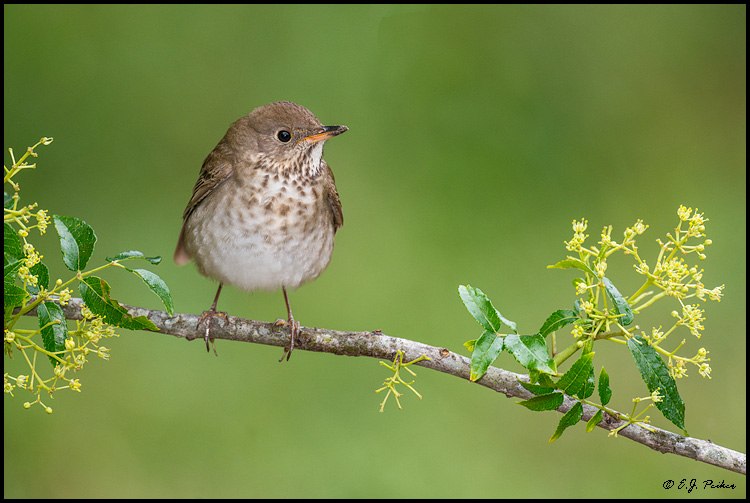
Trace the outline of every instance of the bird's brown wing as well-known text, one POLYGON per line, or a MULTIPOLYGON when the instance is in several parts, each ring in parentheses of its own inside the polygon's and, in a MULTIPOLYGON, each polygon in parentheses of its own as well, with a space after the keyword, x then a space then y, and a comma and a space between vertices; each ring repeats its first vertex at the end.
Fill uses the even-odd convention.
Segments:
POLYGON ((327 201, 332 211, 334 228, 334 233, 343 226, 343 214, 342 207, 337 189, 336 189, 334 176, 332 171, 326 162, 322 160, 323 170, 322 174, 324 181, 324 186, 326 191, 327 201))
POLYGON ((188 262, 190 258, 184 245, 184 230, 185 222, 195 209, 203 200, 207 196, 231 176, 233 169, 232 154, 231 148, 222 141, 206 158, 203 163, 199 177, 193 189, 193 194, 184 211, 183 216, 183 222, 174 256, 174 260, 178 265, 182 265, 188 262))

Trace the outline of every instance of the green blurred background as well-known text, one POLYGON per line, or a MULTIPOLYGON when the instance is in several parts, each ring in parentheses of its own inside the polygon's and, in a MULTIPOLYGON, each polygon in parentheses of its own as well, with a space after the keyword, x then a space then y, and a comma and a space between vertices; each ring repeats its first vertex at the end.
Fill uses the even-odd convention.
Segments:
MULTIPOLYGON (((284 99, 304 104, 326 124, 346 124, 351 131, 327 144, 326 159, 334 170, 346 217, 330 267, 319 279, 291 294, 295 315, 303 325, 345 330, 375 330, 465 353, 461 343, 482 333, 456 295, 459 283, 480 287, 523 333, 534 333, 551 311, 572 305, 572 272, 545 269, 565 256, 573 219, 588 218, 591 243, 611 223, 615 240, 640 217, 651 227, 640 240, 640 250, 653 264, 659 238, 675 227, 680 203, 704 211, 712 244, 703 267, 706 286, 726 285, 725 300, 706 304, 705 336, 699 341, 684 330, 689 356, 704 346, 710 351, 713 380, 702 379, 693 367, 680 385, 690 434, 744 452, 746 447, 745 243, 746 237, 746 6, 607 7, 537 6, 4 6, 4 145, 20 153, 43 136, 54 136, 54 144, 39 148, 38 169, 20 175, 22 201, 87 221, 100 238, 91 265, 102 265, 105 256, 131 249, 166 258, 155 270, 170 286, 178 312, 198 314, 210 306, 216 286, 189 266, 178 269, 171 260, 185 207, 203 160, 233 121, 264 103, 284 99)), ((394 401, 378 414, 382 394, 373 393, 388 375, 376 360, 297 352, 289 364, 278 364, 281 348, 218 341, 219 358, 206 354, 203 344, 150 333, 120 331, 109 362, 93 359, 79 376, 84 392, 61 391, 47 400, 55 414, 23 409, 24 392, 4 399, 4 496, 16 497, 685 497, 685 490, 663 490, 663 480, 695 479, 738 484, 736 490, 697 490, 698 497, 745 497, 745 477, 608 436, 601 429, 586 435, 582 423, 547 445, 560 414, 529 412, 502 395, 443 374, 417 369, 421 401, 407 391, 399 411, 394 401)), ((598 345, 595 364, 610 371, 614 407, 629 412, 632 397, 649 394, 621 345, 598 345)), ((281 292, 248 294, 227 287, 218 306, 232 315, 270 321, 286 315, 281 292)), ((160 309, 159 300, 125 272, 106 271, 120 302, 160 309)), ((54 229, 35 241, 55 278, 66 278, 54 229)), ((608 274, 625 293, 640 285, 628 256, 611 259, 608 274)), ((642 327, 669 325, 675 304, 664 300, 637 320, 642 327)), ((505 353, 496 364, 519 373, 522 369, 505 353)), ((653 424, 676 431, 657 411, 651 412, 653 424)), ((6 371, 21 373, 20 361, 6 361, 6 371)))

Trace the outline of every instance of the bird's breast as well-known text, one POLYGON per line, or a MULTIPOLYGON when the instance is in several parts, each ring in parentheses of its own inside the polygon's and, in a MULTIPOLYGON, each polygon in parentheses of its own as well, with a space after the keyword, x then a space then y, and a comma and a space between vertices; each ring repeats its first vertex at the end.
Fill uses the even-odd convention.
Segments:
POLYGON ((272 290, 283 286, 293 288, 316 277, 327 267, 333 251, 334 231, 331 210, 325 199, 324 186, 314 178, 264 173, 252 184, 224 183, 221 189, 207 197, 186 222, 186 247, 202 274, 247 290, 265 289, 272 290))

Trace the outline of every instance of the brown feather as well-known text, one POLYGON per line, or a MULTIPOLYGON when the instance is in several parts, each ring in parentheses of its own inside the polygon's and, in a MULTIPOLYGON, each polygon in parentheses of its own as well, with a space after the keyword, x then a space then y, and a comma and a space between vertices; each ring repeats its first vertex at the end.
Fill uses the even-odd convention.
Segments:
POLYGON ((323 177, 325 190, 326 190, 328 203, 332 211, 334 228, 334 235, 343 225, 343 214, 342 207, 335 183, 334 175, 331 169, 325 161, 321 161, 322 167, 321 177, 323 177))
POLYGON ((198 179, 194 187, 192 196, 183 213, 183 222, 174 256, 174 260, 177 265, 184 265, 191 259, 184 245, 184 230, 185 222, 198 205, 214 190, 231 176, 233 171, 232 154, 233 150, 228 144, 227 138, 229 132, 211 153, 204 160, 198 179))

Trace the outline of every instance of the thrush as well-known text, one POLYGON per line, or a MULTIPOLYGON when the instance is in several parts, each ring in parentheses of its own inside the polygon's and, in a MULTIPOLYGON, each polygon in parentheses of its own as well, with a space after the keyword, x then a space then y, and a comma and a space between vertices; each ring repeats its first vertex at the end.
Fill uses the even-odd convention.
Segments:
POLYGON ((318 277, 331 261, 336 231, 343 225, 343 213, 332 170, 322 158, 325 141, 348 130, 347 126, 325 126, 305 107, 289 101, 279 101, 257 108, 231 125, 223 138, 204 161, 192 195, 183 214, 183 222, 174 256, 175 263, 182 266, 191 259, 196 263, 199 273, 220 282, 211 308, 203 313, 196 328, 205 322, 205 342, 209 351, 211 319, 218 315, 226 317, 226 313, 216 311, 216 306, 223 284, 230 284, 246 291, 282 289, 285 300, 291 337, 280 361, 290 357, 299 333, 299 323, 294 319, 287 292, 318 277))

